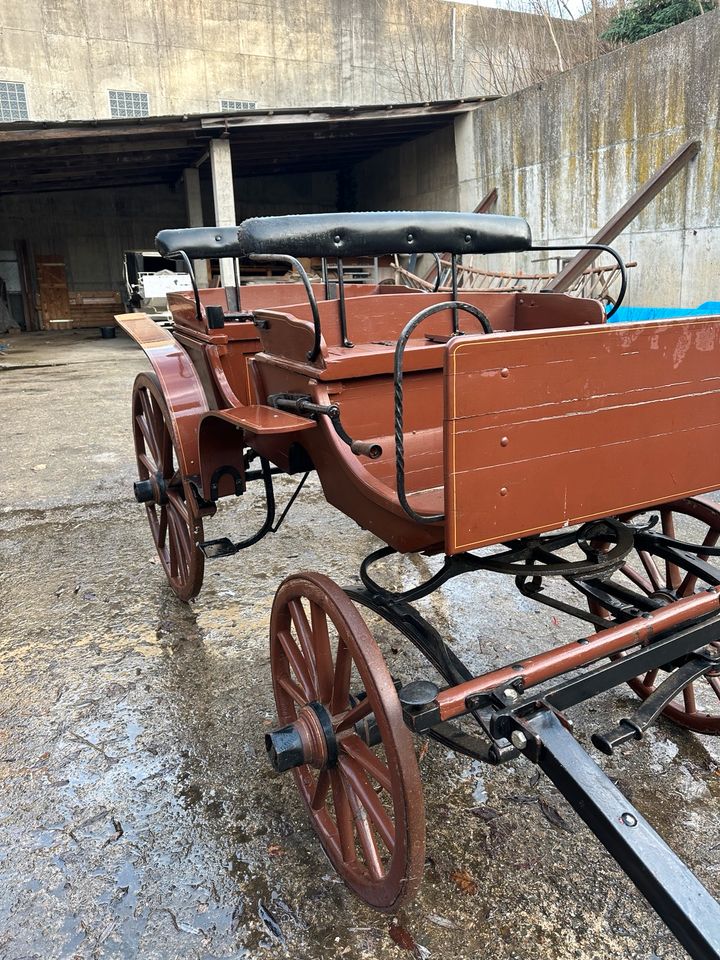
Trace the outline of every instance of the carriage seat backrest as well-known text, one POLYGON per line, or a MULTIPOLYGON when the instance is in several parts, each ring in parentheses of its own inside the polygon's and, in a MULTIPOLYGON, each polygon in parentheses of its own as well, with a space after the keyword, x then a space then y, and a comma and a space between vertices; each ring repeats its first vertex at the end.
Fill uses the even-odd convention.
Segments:
POLYGON ((384 212, 329 213, 247 219, 240 225, 238 236, 239 244, 256 254, 284 253, 297 257, 326 257, 373 256, 392 253, 435 253, 440 251, 454 254, 520 252, 531 246, 531 235, 528 223, 522 218, 484 214, 432 211, 390 211, 384 212))
MULTIPOLYGON (((392 356, 397 339, 406 324, 421 308, 448 300, 448 293, 424 294, 409 291, 391 296, 379 295, 348 299, 345 304, 348 335, 355 347, 343 348, 341 342, 338 300, 319 302, 318 307, 323 337, 322 353, 315 363, 322 367, 331 362, 339 367, 344 360, 348 368, 363 349, 372 347, 372 354, 392 356)), ((512 291, 460 291, 460 299, 479 307, 487 316, 494 331, 529 330, 551 327, 603 323, 605 314, 599 301, 575 298, 562 294, 523 294, 512 291)), ((306 363, 308 350, 312 347, 312 311, 309 304, 303 303, 277 311, 257 311, 263 352, 306 363)), ((452 330, 452 312, 448 310, 435 315, 414 331, 411 340, 425 342, 428 334, 450 334, 452 330)), ((480 332, 479 322, 468 314, 460 313, 460 328, 466 332, 480 332)), ((382 369, 393 366, 388 358, 382 369)))
POLYGON ((176 256, 183 252, 191 259, 210 257, 239 257, 279 254, 290 255, 298 258, 317 257, 373 256, 395 253, 420 253, 481 254, 525 251, 531 247, 530 225, 523 218, 494 215, 435 211, 388 211, 310 214, 247 219, 238 227, 203 227, 160 231, 156 238, 156 249, 165 256, 176 256))

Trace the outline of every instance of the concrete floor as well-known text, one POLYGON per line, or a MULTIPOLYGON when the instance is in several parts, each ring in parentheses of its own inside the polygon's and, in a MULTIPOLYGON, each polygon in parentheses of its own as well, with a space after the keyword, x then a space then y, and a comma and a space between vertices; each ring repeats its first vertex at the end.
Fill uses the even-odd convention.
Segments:
MULTIPOLYGON (((685 954, 557 792, 524 759, 495 770, 451 755, 432 742, 420 762, 426 790, 428 860, 421 895, 395 922, 360 905, 335 877, 312 834, 291 780, 274 775, 265 761, 262 738, 273 717, 266 633, 273 592, 284 574, 304 568, 322 570, 342 582, 353 581, 361 558, 376 542, 328 507, 313 483, 279 534, 236 558, 208 564, 204 591, 190 607, 177 602, 165 584, 141 509, 132 501, 133 457, 128 412, 132 380, 147 364, 130 341, 77 333, 12 337, 0 349, 2 490, 0 624, 0 956, 3 960, 114 957, 171 958, 422 958, 672 960, 685 954)), ((661 722, 642 743, 624 749, 604 767, 716 895, 720 892, 720 754, 717 741, 703 740, 661 722)), ((513 592, 509 579, 473 576, 423 605, 478 671, 580 632, 513 592)), ((580 739, 615 723, 633 701, 622 689, 574 713, 580 739)), ((260 508, 247 502, 222 509, 205 535, 242 537, 260 508)), ((395 675, 407 680, 423 674, 414 653, 389 651, 398 641, 379 631, 395 675)), ((429 563, 405 561, 397 580, 424 574, 429 563)))

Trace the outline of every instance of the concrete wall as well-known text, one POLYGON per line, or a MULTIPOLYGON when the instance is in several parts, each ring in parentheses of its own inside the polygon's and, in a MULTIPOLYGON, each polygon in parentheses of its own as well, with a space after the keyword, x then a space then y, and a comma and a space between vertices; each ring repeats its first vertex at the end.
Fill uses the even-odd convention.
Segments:
MULTIPOLYGON (((338 193, 338 175, 336 171, 302 173, 235 178, 234 187, 237 223, 249 217, 294 214, 314 212, 329 212, 337 209, 338 193)), ((206 218, 207 224, 213 221, 206 218)))
MULTIPOLYGON (((621 253, 640 264, 631 274, 629 303, 640 305, 692 306, 709 299, 720 299, 720 66, 720 11, 713 12, 498 101, 482 105, 474 115, 472 145, 458 151, 460 208, 467 209, 492 185, 499 188, 499 212, 525 214, 538 241, 567 242, 587 240, 682 142, 692 136, 702 139, 702 153, 615 242, 621 253)), ((525 260, 525 270, 539 269, 525 260)), ((513 267, 506 259, 501 267, 513 267)))
POLYGON ((50 254, 65 257, 69 290, 121 289, 123 275, 123 251, 137 249, 153 249, 154 236, 161 227, 180 227, 186 225, 185 203, 181 186, 175 192, 164 186, 141 187, 4 196, 0 200, 0 236, 27 239, 35 255, 50 254))
POLYGON ((527 44, 552 52, 552 41, 540 17, 459 5, 462 14, 451 21, 453 5, 439 0, 317 0, 310 4, 277 0, 126 0, 122 3, 91 0, 5 0, 0 4, 0 80, 26 83, 30 119, 66 120, 109 116, 108 89, 148 92, 151 115, 219 111, 221 99, 251 100, 263 107, 321 104, 352 104, 435 99, 492 92, 476 61, 494 41, 488 18, 503 26, 491 59, 495 62, 512 40, 513 49, 523 50, 527 44), (402 65, 409 49, 418 50, 424 66, 408 75, 402 65))
POLYGON ((356 209, 369 210, 407 209, 412 210, 428 209, 449 210, 458 209, 458 180, 453 126, 449 126, 431 134, 383 151, 355 166, 353 174, 356 209))
MULTIPOLYGON (((65 257, 69 288, 76 291, 104 289, 120 290, 123 284, 123 252, 135 249, 154 249, 154 237, 160 229, 186 226, 187 217, 182 183, 174 190, 164 185, 94 190, 0 196, 0 238, 5 237, 10 248, 16 239, 26 239, 35 255, 51 254, 65 257)), ((284 213, 319 212, 337 209, 337 175, 333 172, 236 179, 234 186, 238 222, 247 217, 284 213)), ((214 223, 210 182, 205 181, 202 190, 205 223, 214 223)))

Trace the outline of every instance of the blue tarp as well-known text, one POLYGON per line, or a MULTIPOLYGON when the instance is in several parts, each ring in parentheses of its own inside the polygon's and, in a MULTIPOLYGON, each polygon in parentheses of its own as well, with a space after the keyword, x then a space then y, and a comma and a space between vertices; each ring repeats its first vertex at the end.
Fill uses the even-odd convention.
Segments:
POLYGON ((685 308, 675 307, 671 308, 657 307, 631 307, 621 306, 615 314, 609 319, 608 323, 622 322, 656 320, 683 317, 696 317, 720 315, 720 301, 708 301, 694 308, 685 308))

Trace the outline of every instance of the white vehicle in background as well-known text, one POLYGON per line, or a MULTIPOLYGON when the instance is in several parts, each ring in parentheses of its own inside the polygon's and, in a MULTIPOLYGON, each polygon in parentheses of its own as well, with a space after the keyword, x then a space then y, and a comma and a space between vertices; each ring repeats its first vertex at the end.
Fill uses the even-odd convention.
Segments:
POLYGON ((172 292, 186 292, 192 290, 192 282, 189 274, 175 269, 181 265, 175 261, 163 257, 155 251, 126 251, 124 255, 124 275, 126 291, 126 301, 129 311, 142 311, 150 316, 160 324, 171 323, 171 316, 167 306, 166 295, 172 292))

